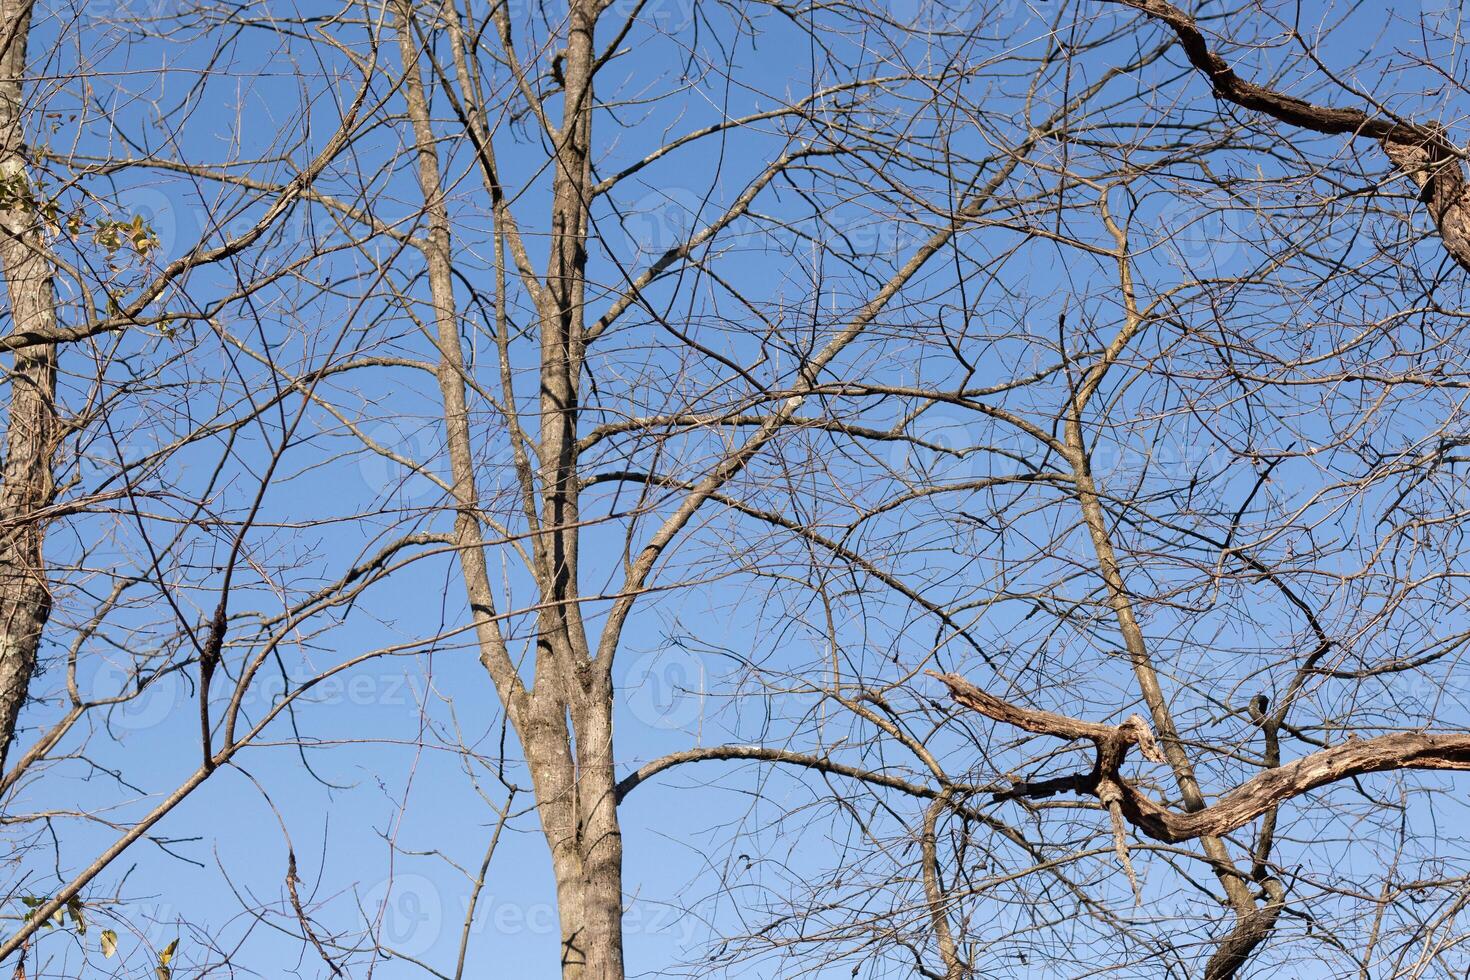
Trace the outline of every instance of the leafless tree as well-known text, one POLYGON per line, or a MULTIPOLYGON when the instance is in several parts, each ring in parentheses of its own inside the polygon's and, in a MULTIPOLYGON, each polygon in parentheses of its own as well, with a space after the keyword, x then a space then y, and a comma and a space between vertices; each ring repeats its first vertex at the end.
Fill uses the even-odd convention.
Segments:
POLYGON ((1463 542, 1465 175, 1453 109, 1464 82, 1438 55, 1459 41, 1455 19, 1274 2, 1188 9, 1158 0, 1080 0, 1063 4, 711 5, 573 0, 566 5, 379 0, 308 13, 268 3, 205 3, 65 21, 86 54, 47 72, 26 61, 32 6, 7 3, 3 77, 8 416, 0 566, 4 643, 5 820, 16 830, 18 923, 0 956, 42 956, 45 924, 128 912, 117 859, 138 842, 230 835, 183 801, 259 801, 282 834, 279 868, 219 862, 216 886, 239 896, 247 930, 144 951, 149 968, 215 970, 282 955, 253 929, 266 924, 310 971, 475 975, 479 907, 508 843, 533 829, 549 855, 563 977, 608 980, 628 972, 627 919, 655 879, 624 855, 628 820, 674 834, 718 822, 682 893, 653 898, 702 921, 708 939, 668 972, 945 977, 1128 974, 1222 978, 1320 967, 1321 975, 1414 976, 1463 973, 1464 850, 1450 832, 1470 745, 1461 693, 1463 542), (285 789, 299 772, 335 794, 366 770, 393 800, 388 869, 437 865, 463 877, 464 920, 451 950, 403 948, 381 927, 386 898, 300 843, 319 815, 285 789), (135 801, 57 802, 68 773, 95 769, 129 793, 139 750, 100 721, 170 680, 189 682, 189 706, 156 722, 190 757, 135 801), (713 664, 685 745, 625 738, 641 680, 629 661, 680 649, 713 664), (316 696, 329 681, 385 666, 423 681, 404 730, 368 730, 316 696), (144 179, 198 203, 198 242, 166 242, 112 201, 144 179), (123 53, 167 46, 202 58, 134 83, 123 53), (84 695, 78 681, 111 647, 128 652, 111 695, 84 695), (102 845, 47 840, 56 823, 109 829, 102 845), (232 72, 262 87, 218 120, 232 72), (451 841, 415 828, 415 806, 456 829, 451 841), (711 800, 650 815, 646 798, 711 800))

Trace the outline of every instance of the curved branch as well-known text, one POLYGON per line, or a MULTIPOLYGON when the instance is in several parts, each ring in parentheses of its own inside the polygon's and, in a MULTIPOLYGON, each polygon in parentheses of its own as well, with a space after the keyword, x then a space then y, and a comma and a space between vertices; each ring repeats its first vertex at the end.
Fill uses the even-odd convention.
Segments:
POLYGON ((1144 833, 1161 841, 1180 842, 1204 835, 1222 835, 1239 828, 1275 806, 1326 785, 1372 773, 1401 770, 1470 770, 1470 735, 1403 732, 1366 739, 1353 738, 1343 744, 1304 757, 1286 765, 1266 770, 1227 793, 1216 803, 1193 813, 1174 813, 1128 786, 1124 802, 1125 814, 1144 833))
POLYGON ((661 772, 685 763, 722 760, 754 760, 784 763, 831 774, 844 776, 898 791, 921 799, 935 799, 959 789, 969 792, 994 792, 995 787, 953 787, 943 790, 859 767, 840 763, 826 757, 810 755, 789 750, 753 745, 726 745, 692 749, 667 755, 646 764, 619 781, 616 788, 616 796, 619 803, 637 786, 661 772))
POLYGON ((997 800, 1068 790, 1102 795, 1110 784, 1120 787, 1122 813, 1143 834, 1165 843, 1178 843, 1206 836, 1223 836, 1243 826, 1278 805, 1319 788, 1370 773, 1403 770, 1470 771, 1470 734, 1393 733, 1363 740, 1352 736, 1347 742, 1264 771, 1226 793, 1216 803, 1192 812, 1176 812, 1154 801, 1118 773, 1128 748, 1138 743, 1147 758, 1159 759, 1146 725, 1136 714, 1118 726, 1109 726, 1013 705, 974 687, 961 676, 929 672, 947 685, 955 701, 990 718, 1036 733, 1067 739, 1087 738, 1098 744, 1098 765, 1090 777, 1072 777, 1022 785, 996 794, 997 800))
POLYGON ((1394 165, 1420 187, 1420 199, 1426 204, 1446 251, 1464 269, 1470 272, 1470 209, 1466 202, 1467 182, 1460 160, 1462 155, 1438 124, 1421 125, 1367 113, 1359 109, 1321 106, 1242 79, 1217 52, 1212 51, 1194 19, 1166 0, 1104 0, 1136 9, 1172 29, 1191 65, 1210 81, 1215 95, 1242 108, 1266 114, 1276 120, 1314 132, 1376 139, 1394 165))

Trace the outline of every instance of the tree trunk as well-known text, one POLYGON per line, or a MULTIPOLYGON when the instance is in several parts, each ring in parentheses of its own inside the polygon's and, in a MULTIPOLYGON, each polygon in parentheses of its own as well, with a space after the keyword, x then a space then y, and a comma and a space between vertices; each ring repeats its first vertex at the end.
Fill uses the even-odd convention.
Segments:
MULTIPOLYGON (((10 400, 4 459, 0 469, 0 772, 3 768, 36 664, 38 645, 52 605, 42 557, 44 527, 38 513, 50 503, 54 493, 53 463, 59 428, 55 404, 56 380, 56 347, 44 344, 19 349, 7 374, 10 400)), ((0 163, 0 268, 6 283, 13 330, 51 331, 56 325, 52 276, 26 171, 22 113, 23 81, 31 4, 22 0, 0 1, 0 163)))
MULTIPOLYGON (((579 589, 580 472, 577 443, 585 337, 585 306, 591 133, 596 52, 593 41, 600 4, 579 0, 571 5, 565 54, 563 114, 552 191, 552 242, 540 311, 540 459, 542 503, 535 553, 542 603, 535 694, 556 717, 543 727, 547 733, 559 727, 559 742, 546 754, 526 740, 527 756, 535 775, 542 821, 555 866, 562 933, 563 980, 622 980, 622 844, 617 815, 613 751, 611 658, 594 656, 587 642, 579 589)), ((601 642, 617 646, 617 623, 610 619, 601 642)))
POLYGON ((563 980, 623 980, 622 922, 622 843, 617 814, 611 731, 611 691, 604 693, 600 681, 582 693, 570 712, 576 732, 576 759, 571 754, 567 730, 560 698, 553 695, 535 705, 524 741, 536 790, 542 827, 553 859, 562 936, 561 963, 563 980))
MULTIPOLYGON (((404 95, 418 150, 418 172, 429 230, 422 244, 435 316, 439 385, 443 399, 456 516, 454 532, 472 610, 480 618, 481 655, 520 741, 533 782, 538 814, 553 862, 562 935, 560 959, 564 980, 622 980, 622 845, 618 822, 612 739, 613 689, 608 661, 594 661, 587 648, 577 592, 578 478, 576 453, 577 389, 581 363, 590 115, 593 14, 581 5, 571 40, 568 75, 582 95, 568 111, 567 129, 576 135, 561 149, 553 204, 556 228, 541 327, 541 386, 542 528, 533 540, 534 568, 542 601, 534 686, 526 693, 494 623, 493 598, 484 563, 475 474, 475 453, 453 283, 451 229, 410 2, 402 0, 394 10, 404 73, 404 95)), ((514 411, 514 399, 508 393, 505 410, 514 411)))

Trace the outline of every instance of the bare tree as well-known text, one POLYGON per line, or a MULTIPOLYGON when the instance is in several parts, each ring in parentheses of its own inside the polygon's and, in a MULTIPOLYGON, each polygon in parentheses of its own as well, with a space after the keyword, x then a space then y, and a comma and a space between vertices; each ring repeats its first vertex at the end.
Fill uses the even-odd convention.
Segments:
POLYGON ((865 116, 871 94, 897 85, 943 85, 949 73, 863 77, 838 64, 834 81, 785 105, 700 129, 636 155, 628 166, 595 164, 594 136, 612 105, 597 95, 597 79, 616 69, 631 35, 646 41, 650 26, 603 4, 579 1, 542 38, 498 7, 485 25, 466 25, 453 5, 392 10, 405 70, 402 86, 424 200, 423 256, 431 294, 424 327, 434 336, 458 555, 469 608, 478 617, 478 651, 521 748, 555 870, 564 977, 621 977, 624 892, 618 782, 613 739, 614 668, 635 604, 645 601, 667 554, 710 508, 750 511, 745 494, 760 491, 768 477, 751 471, 795 430, 851 435, 841 404, 848 386, 874 369, 861 351, 883 344, 884 317, 912 282, 954 247, 957 235, 1018 208, 1009 186, 1036 147, 1104 86, 1089 85, 1014 145, 1003 145, 940 189, 941 201, 917 201, 925 228, 887 271, 863 270, 873 284, 832 311, 815 311, 809 334, 795 343, 782 337, 783 301, 723 280, 716 264, 722 239, 750 219, 779 182, 821 195, 825 161, 852 169, 835 180, 863 186, 883 149, 865 116), (710 209, 646 256, 622 252, 609 224, 626 212, 617 200, 629 182, 663 157, 696 152, 700 141, 735 137, 766 143, 734 192, 701 191, 710 209), (441 87, 455 140, 465 140, 493 222, 493 263, 488 272, 460 271, 460 282, 487 282, 499 391, 491 397, 465 363, 449 199, 429 90, 441 87), (519 111, 546 147, 529 172, 551 174, 544 218, 531 225, 511 201, 535 199, 529 189, 506 188, 498 143, 507 138, 486 121, 523 102, 519 111), (728 295, 742 312, 701 312, 730 355, 689 334, 659 285, 687 274, 728 295), (492 512, 497 536, 518 546, 530 594, 521 600, 497 598, 487 570, 485 527, 492 512), (477 485, 476 463, 508 447, 514 508, 497 514, 477 485), (584 592, 583 542, 594 527, 618 525, 619 563, 595 565, 599 591, 584 592), (516 390, 520 331, 532 347, 534 404, 516 390), (505 72, 485 81, 472 38, 486 35, 505 72), (522 610, 524 655, 514 656, 501 620, 505 608, 522 610), (476 430, 469 392, 486 401, 492 428, 476 430), (782 123, 773 139, 752 129, 767 118, 782 123), (535 268, 531 237, 545 245, 545 271, 535 268))
MULTIPOLYGON (((218 861, 209 888, 239 905, 239 923, 125 951, 150 968, 302 970, 473 976, 488 953, 476 937, 503 862, 549 856, 556 939, 541 969, 606 980, 646 967, 695 975, 1248 975, 1325 961, 1331 974, 1427 976, 1463 970, 1463 848, 1437 826, 1460 814, 1446 777, 1470 764, 1460 688, 1464 411, 1462 168, 1453 119, 1404 106, 1446 105, 1462 83, 1433 59, 1434 22, 1393 22, 1352 80, 1333 71, 1330 50, 1369 15, 1325 8, 1313 35, 1292 3, 1195 12, 1154 0, 988 5, 489 4, 384 0, 310 14, 267 3, 196 4, 116 17, 120 50, 197 52, 182 94, 102 53, 45 73, 5 49, 9 410, 0 567, 7 624, 6 737, 22 756, 1 776, 16 844, 16 929, 0 949, 62 973, 108 950, 59 951, 57 916, 136 922, 118 858, 150 840, 169 861, 198 859, 186 836, 229 847, 248 831, 184 805, 259 806, 280 860, 218 861), (462 881, 463 917, 443 946, 403 944, 384 926, 396 879, 411 866, 462 881), (644 682, 629 662, 674 651, 710 666, 689 731, 630 732, 644 682), (362 720, 321 694, 331 682, 376 671, 420 682, 405 718, 362 720), (146 179, 197 205, 198 241, 166 242, 110 200, 146 179), (648 964, 627 923, 650 900, 703 923, 683 962, 648 964), (188 694, 152 724, 171 742, 159 775, 106 720, 173 682, 188 694), (624 851, 627 828, 701 836, 681 894, 624 851), (75 772, 105 772, 116 794, 58 802, 75 772), (83 691, 90 664, 123 665, 105 697, 83 691), (80 114, 64 139, 42 139, 47 110, 80 114), (338 803, 389 799, 386 824, 338 803)), ((30 5, 5 10, 23 39, 30 5)))
MULTIPOLYGON (((56 348, 49 342, 18 349, 10 375, 10 398, 3 475, 0 479, 0 771, 3 767, 15 732, 16 722, 36 666, 37 648, 52 604, 42 556, 43 511, 52 501, 54 490, 53 462, 60 436, 56 407, 56 348)), ((0 176, 4 181, 4 239, 0 248, 14 332, 46 336, 55 332, 54 289, 26 158, 23 125, 24 83, 32 3, 20 2, 0 7, 0 24, 4 25, 3 53, 0 57, 0 176)))

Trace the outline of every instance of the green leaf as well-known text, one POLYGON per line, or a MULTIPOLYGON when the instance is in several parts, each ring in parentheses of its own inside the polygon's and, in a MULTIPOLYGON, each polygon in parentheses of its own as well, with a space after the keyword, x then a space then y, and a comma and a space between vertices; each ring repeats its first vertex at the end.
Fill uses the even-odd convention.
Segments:
POLYGON ((75 928, 79 936, 85 936, 87 927, 83 914, 83 903, 79 898, 74 897, 68 900, 66 908, 71 918, 75 928))
POLYGON ((100 937, 101 949, 105 958, 111 958, 116 954, 117 946, 117 934, 112 929, 102 930, 100 937))

